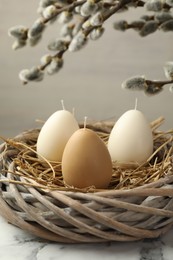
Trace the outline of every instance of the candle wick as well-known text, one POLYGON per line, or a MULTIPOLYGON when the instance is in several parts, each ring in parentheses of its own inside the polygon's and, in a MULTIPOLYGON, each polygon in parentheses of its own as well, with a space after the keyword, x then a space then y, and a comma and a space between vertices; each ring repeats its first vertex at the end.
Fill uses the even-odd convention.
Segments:
POLYGON ((136 97, 135 104, 135 110, 137 110, 138 100, 136 97))
POLYGON ((84 130, 86 128, 87 122, 87 116, 85 116, 84 119, 84 130))
POLYGON ((65 110, 64 101, 65 100, 61 100, 61 104, 64 111, 65 110))
POLYGON ((75 118, 75 108, 73 106, 72 110, 72 114, 75 118))

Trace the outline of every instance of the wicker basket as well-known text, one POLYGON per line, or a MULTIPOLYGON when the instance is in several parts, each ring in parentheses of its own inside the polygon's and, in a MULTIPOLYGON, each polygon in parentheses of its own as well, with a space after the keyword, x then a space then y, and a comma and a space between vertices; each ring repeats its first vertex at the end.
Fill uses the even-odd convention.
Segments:
MULTIPOLYGON (((77 190, 68 189, 51 189, 37 186, 36 183, 25 176, 15 174, 16 170, 15 160, 21 152, 15 145, 9 144, 8 140, 2 144, 0 148, 1 158, 0 207, 0 214, 9 222, 18 227, 46 240, 69 243, 90 243, 110 241, 134 241, 146 238, 157 238, 171 228, 173 221, 173 196, 172 143, 173 133, 170 131, 165 134, 167 140, 169 134, 169 142, 165 142, 163 154, 168 148, 167 162, 169 158, 169 167, 164 172, 164 176, 160 177, 157 181, 153 181, 141 186, 128 189, 116 189, 112 187, 110 189, 99 191, 90 191, 86 192, 77 190)), ((36 143, 39 130, 35 129, 23 133, 12 140, 29 145, 36 143)), ((91 128, 100 133, 108 134, 113 124, 105 123, 89 125, 91 128)), ((164 134, 155 130, 157 124, 152 123, 153 133, 163 140, 164 134)))

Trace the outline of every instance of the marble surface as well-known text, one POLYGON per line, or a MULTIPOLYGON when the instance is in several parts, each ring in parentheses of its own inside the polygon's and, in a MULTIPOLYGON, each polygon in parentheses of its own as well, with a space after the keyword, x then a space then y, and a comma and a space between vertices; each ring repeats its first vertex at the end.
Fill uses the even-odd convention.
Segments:
POLYGON ((167 233, 160 238, 152 240, 148 239, 138 242, 123 243, 117 242, 98 244, 77 244, 73 245, 65 244, 61 244, 42 241, 35 237, 7 223, 6 220, 0 217, 0 260, 54 260, 58 259, 65 260, 85 260, 90 259, 109 260, 113 260, 117 259, 122 260, 173 260, 173 228, 167 233))

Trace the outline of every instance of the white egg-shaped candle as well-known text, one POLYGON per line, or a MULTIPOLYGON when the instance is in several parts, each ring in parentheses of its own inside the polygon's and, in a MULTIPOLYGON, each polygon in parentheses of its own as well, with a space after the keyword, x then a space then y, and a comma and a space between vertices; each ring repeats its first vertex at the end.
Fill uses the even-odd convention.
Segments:
POLYGON ((69 139, 74 132, 79 129, 79 126, 77 122, 72 113, 64 109, 65 110, 60 110, 52 114, 45 123, 41 129, 40 133, 39 133, 36 146, 36 150, 40 159, 44 158, 50 161, 61 162, 62 158, 62 155, 66 144, 69 139))
POLYGON ((110 134, 108 141, 108 149, 110 153, 112 160, 123 165, 123 163, 135 163, 140 164, 146 162, 153 152, 153 140, 152 131, 148 122, 143 113, 138 110, 134 109, 135 110, 130 110, 124 113, 115 124, 110 134))

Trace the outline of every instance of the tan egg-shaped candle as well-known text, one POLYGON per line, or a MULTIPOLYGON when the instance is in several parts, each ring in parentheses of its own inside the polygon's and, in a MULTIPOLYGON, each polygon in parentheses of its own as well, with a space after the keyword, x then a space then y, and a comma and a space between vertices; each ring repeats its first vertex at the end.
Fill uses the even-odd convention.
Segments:
POLYGON ((78 188, 85 188, 91 186, 95 186, 95 188, 107 188, 110 182, 112 174, 112 164, 110 155, 107 148, 105 144, 95 132, 86 128, 82 128, 84 129, 80 129, 73 134, 69 140, 64 150, 62 161, 62 173, 65 184, 78 188))
POLYGON ((74 132, 79 129, 79 126, 76 120, 73 115, 73 114, 66 110, 59 110, 51 115, 42 127, 37 140, 36 150, 40 159, 43 159, 43 157, 50 161, 61 162, 62 158, 63 151, 66 144, 69 139, 74 132))
POLYGON ((130 110, 124 113, 115 124, 110 134, 108 142, 108 149, 110 153, 112 160, 121 163, 127 163, 131 162, 139 164, 146 162, 153 152, 153 138, 151 129, 149 124, 143 113, 135 109, 134 110, 130 110))

